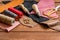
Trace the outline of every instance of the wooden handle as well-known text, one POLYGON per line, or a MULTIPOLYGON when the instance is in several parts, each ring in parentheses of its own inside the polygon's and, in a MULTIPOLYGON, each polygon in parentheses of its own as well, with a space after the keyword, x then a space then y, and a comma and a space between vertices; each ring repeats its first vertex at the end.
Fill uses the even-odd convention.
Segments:
POLYGON ((32 7, 35 12, 40 16, 40 13, 38 8, 36 4, 33 4, 32 7))
POLYGON ((23 9, 24 12, 29 14, 29 10, 25 7, 24 6, 23 4, 18 5, 23 9))
POLYGON ((60 7, 60 5, 58 5, 55 9, 57 12, 60 7))

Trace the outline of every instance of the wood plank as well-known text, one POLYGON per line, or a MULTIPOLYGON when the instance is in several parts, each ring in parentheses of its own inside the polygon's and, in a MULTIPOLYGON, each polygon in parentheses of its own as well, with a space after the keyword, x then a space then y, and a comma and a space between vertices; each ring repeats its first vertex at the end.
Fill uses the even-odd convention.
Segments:
MULTIPOLYGON (((50 30, 50 31, 46 31, 46 29, 42 29, 42 28, 40 28, 40 26, 38 25, 39 27, 36 26, 37 27, 30 28, 25 26, 21 25, 16 28, 14 30, 12 30, 14 32, 6 33, 6 32, 1 32, 2 30, 0 31, 0 40, 60 40, 60 32, 56 32, 56 31, 53 32, 50 30), (24 31, 24 30, 28 30, 29 31, 30 30, 30 32, 27 32, 27 31, 24 32, 19 32, 23 30, 24 31), (34 30, 40 30, 40 32, 33 32, 34 30), (33 31, 31 32, 32 29, 33 31), (43 30, 42 32, 41 30, 43 30), (34 29, 37 28, 37 29, 34 29), (23 26, 23 27, 22 26, 23 26), (40 29, 41 29, 41 30, 40 29), (17 31, 18 31, 18 32, 17 31)), ((58 13, 60 15, 60 11, 58 11, 58 13)), ((55 5, 57 5, 60 4, 59 2, 58 4, 55 5)), ((56 0, 57 2, 58 0, 56 0)), ((60 0, 59 1, 60 1, 60 0)))
POLYGON ((60 2, 60 0, 53 0, 56 2, 60 2))
POLYGON ((60 5, 60 3, 55 3, 56 6, 60 5))
POLYGON ((60 33, 58 32, 12 32, 8 33, 0 32, 0 40, 54 40, 52 39, 56 40, 60 40, 60 33))

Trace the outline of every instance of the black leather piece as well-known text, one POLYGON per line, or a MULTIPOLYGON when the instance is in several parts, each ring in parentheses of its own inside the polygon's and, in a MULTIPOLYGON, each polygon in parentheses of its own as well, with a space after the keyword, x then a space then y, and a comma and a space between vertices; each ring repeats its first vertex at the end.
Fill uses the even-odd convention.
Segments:
POLYGON ((37 2, 33 0, 27 1, 29 0, 25 0, 25 2, 23 3, 26 8, 31 12, 32 10, 32 6, 33 4, 37 4, 37 2))
POLYGON ((45 17, 39 16, 36 14, 25 14, 29 17, 32 18, 35 22, 40 23, 46 21, 50 20, 49 19, 45 17))

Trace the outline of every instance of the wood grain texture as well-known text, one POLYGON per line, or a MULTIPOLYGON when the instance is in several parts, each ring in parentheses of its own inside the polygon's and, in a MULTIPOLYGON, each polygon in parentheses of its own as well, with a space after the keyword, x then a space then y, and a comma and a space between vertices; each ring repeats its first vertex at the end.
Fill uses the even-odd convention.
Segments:
POLYGON ((0 32, 0 37, 1 35, 0 40, 54 40, 52 39, 56 40, 59 40, 60 38, 60 33, 58 32, 12 32, 8 33, 0 32))

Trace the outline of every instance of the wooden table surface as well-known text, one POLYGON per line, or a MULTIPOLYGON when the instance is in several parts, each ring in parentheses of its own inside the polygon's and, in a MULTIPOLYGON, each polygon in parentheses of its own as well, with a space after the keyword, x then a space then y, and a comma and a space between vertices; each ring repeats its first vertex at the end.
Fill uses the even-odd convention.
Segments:
MULTIPOLYGON (((35 27, 31 28, 24 26, 21 24, 18 26, 10 32, 8 33, 7 33, 2 30, 0 30, 0 40, 60 40, 60 32, 54 31, 56 30, 49 29, 45 29, 40 25, 37 24, 35 27)), ((60 4, 60 0, 55 0, 55 2, 56 6, 60 4)), ((56 12, 58 13, 59 16, 60 14, 59 15, 60 11, 56 12)))

